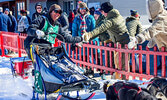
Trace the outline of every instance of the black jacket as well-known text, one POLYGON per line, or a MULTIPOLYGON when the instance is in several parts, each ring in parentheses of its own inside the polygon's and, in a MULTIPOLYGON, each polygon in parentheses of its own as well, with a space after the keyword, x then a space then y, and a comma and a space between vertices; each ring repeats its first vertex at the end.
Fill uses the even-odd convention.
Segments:
POLYGON ((33 13, 32 17, 32 21, 35 19, 39 18, 37 17, 44 15, 41 13, 36 12, 34 13, 33 13))
MULTIPOLYGON (((36 31, 37 30, 41 30, 44 26, 45 22, 45 18, 41 16, 39 17, 37 18, 39 19, 34 20, 31 24, 27 30, 27 34, 28 34, 27 38, 25 40, 25 47, 29 46, 27 47, 29 47, 30 43, 33 39, 33 38, 37 38, 36 31)), ((59 26, 59 29, 58 34, 60 34, 64 37, 65 41, 65 42, 70 43, 77 43, 82 41, 82 37, 76 36, 77 37, 72 37, 71 33, 70 35, 68 31, 63 31, 61 26, 59 22, 58 21, 54 22, 53 21, 50 17, 51 16, 47 16, 48 20, 49 20, 50 24, 54 26, 57 25, 59 26)), ((62 38, 58 36, 55 38, 59 38, 57 39, 62 40, 62 38)))
POLYGON ((62 13, 58 20, 58 21, 61 25, 63 30, 67 30, 69 28, 69 24, 67 15, 64 13, 62 13))

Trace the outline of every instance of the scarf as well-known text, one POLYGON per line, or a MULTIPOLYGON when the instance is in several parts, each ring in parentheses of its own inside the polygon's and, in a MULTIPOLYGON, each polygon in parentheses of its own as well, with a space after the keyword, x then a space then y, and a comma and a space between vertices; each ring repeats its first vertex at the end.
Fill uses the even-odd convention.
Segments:
POLYGON ((80 16, 79 16, 81 20, 81 24, 80 27, 81 31, 81 35, 83 35, 84 31, 86 31, 87 27, 85 18, 87 15, 82 16, 84 17, 80 16))

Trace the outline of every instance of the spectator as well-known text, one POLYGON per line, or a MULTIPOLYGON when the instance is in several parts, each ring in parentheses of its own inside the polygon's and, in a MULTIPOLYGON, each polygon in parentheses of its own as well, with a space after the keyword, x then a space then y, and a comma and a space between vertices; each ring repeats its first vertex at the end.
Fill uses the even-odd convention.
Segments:
POLYGON ((91 7, 90 10, 90 14, 93 15, 94 15, 95 8, 93 7, 91 7))
MULTIPOLYGON (((100 26, 103 22, 103 21, 105 18, 106 17, 102 14, 101 13, 99 10, 96 10, 94 13, 94 17, 96 21, 96 27, 100 26)), ((112 41, 108 39, 110 38, 109 34, 105 31, 104 33, 99 35, 99 39, 101 43, 102 42, 103 44, 103 42, 107 43, 111 43, 112 41)))
POLYGON ((17 28, 17 22, 15 17, 11 14, 10 15, 10 11, 7 7, 4 12, 4 14, 8 15, 12 23, 12 25, 10 29, 8 30, 11 32, 16 32, 17 28))
POLYGON ((48 12, 48 9, 45 7, 44 6, 43 12, 42 12, 44 16, 46 16, 48 12))
MULTIPOLYGON (((120 43, 122 46, 123 49, 125 45, 126 44, 130 41, 129 38, 128 31, 126 27, 124 18, 121 16, 118 10, 113 8, 113 6, 109 3, 111 2, 106 2, 101 5, 101 10, 104 15, 105 17, 106 15, 106 17, 101 25, 96 28, 92 31, 84 33, 84 41, 89 41, 90 39, 91 38, 100 34, 104 34, 102 33, 106 31, 108 32, 113 43, 118 43, 116 44, 120 43)), ((119 59, 118 52, 114 52, 114 57, 115 57, 114 59, 115 67, 119 69, 119 59)), ((122 53, 122 69, 125 70, 125 55, 126 54, 122 53)), ((120 76, 117 72, 116 74, 116 78, 120 78, 120 76)), ((129 70, 130 69, 126 70, 129 71, 129 70)), ((125 79, 125 77, 122 78, 125 79)))
POLYGON ((140 17, 137 11, 133 10, 130 10, 131 16, 126 18, 126 25, 129 32, 129 36, 135 37, 136 35, 142 32, 142 26, 139 20, 140 18, 140 17))
POLYGON ((167 28, 166 30, 167 26, 167 11, 164 9, 162 0, 149 0, 147 1, 149 12, 149 14, 152 20, 152 25, 141 33, 142 34, 139 34, 135 37, 130 40, 132 41, 128 43, 128 46, 130 49, 134 47, 135 45, 136 47, 136 44, 140 43, 140 44, 144 42, 146 40, 148 40, 149 41, 147 45, 150 48, 152 48, 156 43, 160 51, 162 46, 167 48, 167 28))
POLYGON ((58 21, 61 25, 63 30, 68 30, 69 26, 68 18, 66 13, 64 11, 59 18, 58 21))
MULTIPOLYGON (((79 16, 76 16, 73 22, 72 27, 72 36, 82 36, 84 32, 84 31, 88 32, 92 31, 95 27, 95 20, 93 16, 89 14, 89 10, 86 4, 87 3, 82 2, 80 4, 79 2, 78 15, 79 16)), ((93 38, 93 39, 94 45, 97 40, 99 46, 99 38, 97 37, 98 38, 93 38)), ((89 75, 89 71, 92 75, 93 73, 93 71, 87 70, 89 75)))
POLYGON ((57 21, 60 16, 62 12, 60 6, 56 4, 54 4, 49 8, 49 12, 47 16, 45 17, 39 16, 36 20, 35 19, 29 27, 27 31, 28 36, 27 37, 24 42, 24 44, 25 50, 26 50, 29 57, 30 59, 30 52, 29 54, 30 47, 30 43, 33 42, 31 41, 40 37, 48 41, 53 44, 55 43, 55 38, 61 39, 62 41, 62 38, 61 37, 57 37, 57 35, 53 34, 48 35, 44 34, 47 33, 52 32, 60 34, 64 37, 65 41, 65 42, 72 43, 77 43, 82 41, 83 40, 82 37, 76 36, 78 37, 73 37, 67 32, 63 30, 62 29, 62 28, 59 22, 57 21), (47 38, 44 38, 45 37, 47 38))
POLYGON ((69 31, 72 31, 72 24, 75 17, 74 13, 71 11, 70 11, 68 19, 69 23, 69 31))
POLYGON ((27 15, 28 11, 26 11, 26 16, 28 19, 29 24, 31 24, 31 19, 28 15, 28 13, 27 15))
POLYGON ((10 29, 12 25, 12 23, 9 17, 3 13, 3 9, 4 8, 0 7, 0 31, 4 31, 8 32, 10 29))
POLYGON ((75 8, 73 11, 76 18, 77 15, 77 12, 75 8))
POLYGON ((21 17, 19 18, 18 27, 18 32, 25 33, 26 33, 27 28, 29 27, 29 23, 28 19, 26 15, 26 11, 24 10, 20 10, 20 13, 21 17))
POLYGON ((32 21, 37 18, 39 18, 37 17, 42 15, 42 6, 41 2, 37 2, 39 3, 36 3, 35 8, 36 12, 34 13, 33 13, 32 17, 32 21))

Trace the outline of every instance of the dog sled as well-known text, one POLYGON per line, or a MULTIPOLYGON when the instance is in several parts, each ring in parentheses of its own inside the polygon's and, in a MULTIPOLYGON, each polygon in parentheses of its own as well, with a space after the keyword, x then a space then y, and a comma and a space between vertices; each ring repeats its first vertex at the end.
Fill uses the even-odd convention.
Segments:
POLYGON ((35 39, 32 43, 32 47, 30 51, 32 62, 33 60, 35 80, 34 83, 34 94, 33 99, 34 99, 38 98, 38 94, 43 94, 45 95, 45 99, 47 99, 47 94, 56 93, 58 94, 57 99, 58 100, 62 97, 65 98, 72 100, 81 100, 79 99, 86 100, 91 99, 95 94, 94 90, 99 90, 100 86, 101 85, 97 83, 96 80, 90 78, 84 75, 84 70, 83 70, 78 66, 68 57, 65 47, 64 43, 60 44, 62 45, 58 47, 52 47, 50 43, 42 39, 35 39), (81 98, 79 93, 81 92, 79 91, 86 91, 91 94, 89 96, 85 98, 81 98), (71 97, 69 93, 73 91, 76 92, 76 96, 75 97, 71 97), (36 93, 36 97, 35 95, 36 93))

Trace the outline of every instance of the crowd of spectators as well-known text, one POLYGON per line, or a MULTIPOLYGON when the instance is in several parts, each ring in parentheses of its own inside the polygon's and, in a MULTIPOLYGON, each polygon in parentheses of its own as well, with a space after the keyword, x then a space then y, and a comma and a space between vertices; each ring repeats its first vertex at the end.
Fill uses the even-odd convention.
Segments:
MULTIPOLYGON (((87 4, 83 2, 79 2, 78 7, 78 8, 72 11, 72 10, 67 14, 60 9, 59 10, 53 9, 55 13, 59 13, 61 15, 56 19, 55 23, 52 19, 48 19, 53 16, 50 16, 51 12, 48 11, 47 8, 43 8, 42 4, 40 2, 35 5, 35 9, 36 11, 37 12, 33 13, 31 20, 27 15, 27 11, 25 10, 20 10, 20 14, 21 16, 18 21, 16 19, 11 13, 9 9, 7 7, 4 11, 1 6, 0 9, 0 19, 4 19, 0 21, 0 31, 7 31, 11 32, 26 33, 31 31, 27 29, 29 29, 33 27, 37 27, 35 25, 38 21, 44 24, 39 18, 40 18, 51 24, 47 24, 54 28, 56 24, 57 25, 61 27, 61 32, 58 29, 58 33, 64 33, 65 32, 72 35, 72 37, 76 37, 77 36, 82 37, 81 42, 88 42, 93 41, 93 43, 97 42, 98 47, 100 44, 100 42, 104 43, 121 44, 122 48, 124 48, 125 44, 128 44, 129 49, 135 48, 138 43, 143 43, 146 39, 150 42, 146 45, 151 48, 155 45, 157 45, 160 51, 162 46, 166 47, 167 45, 166 38, 166 25, 167 13, 165 9, 163 0, 148 0, 147 5, 148 3, 149 14, 151 18, 152 19, 148 19, 152 22, 152 24, 148 29, 144 30, 142 30, 142 25, 140 22, 140 17, 139 13, 135 10, 130 10, 130 16, 125 19, 122 17, 118 10, 114 8, 112 4, 110 2, 106 2, 102 4, 100 9, 96 9, 93 7, 89 9, 87 6, 87 4), (154 7, 151 5, 155 3, 154 7)), ((118 52, 114 52, 114 66, 119 69, 118 64, 119 66, 119 61, 118 52)), ((125 56, 126 55, 122 54, 122 63, 123 71, 125 68, 125 56)), ((38 25, 39 30, 42 30, 42 27, 39 27, 41 25, 38 25)), ((36 33, 34 32, 34 34, 38 34, 36 33)))

